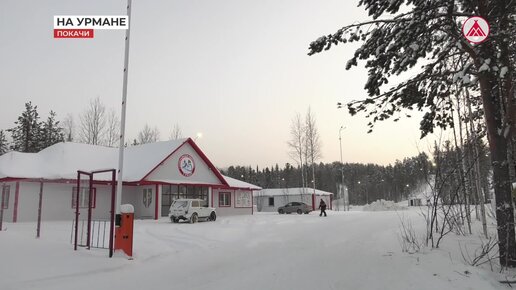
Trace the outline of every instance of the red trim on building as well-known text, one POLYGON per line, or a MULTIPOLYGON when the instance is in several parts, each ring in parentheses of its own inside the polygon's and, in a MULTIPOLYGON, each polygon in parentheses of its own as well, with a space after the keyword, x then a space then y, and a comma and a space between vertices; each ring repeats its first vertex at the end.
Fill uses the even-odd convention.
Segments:
POLYGON ((16 182, 15 195, 13 211, 13 223, 16 223, 17 221, 18 209, 19 191, 20 186, 19 181, 16 182))
POLYGON ((206 164, 210 170, 214 173, 221 183, 226 186, 229 186, 227 182, 216 168, 201 150, 193 141, 191 138, 189 138, 179 146, 171 153, 168 155, 159 163, 148 173, 140 180, 140 184, 142 182, 153 172, 160 166, 169 158, 182 147, 187 143, 188 143, 201 158, 206 164))
POLYGON ((213 187, 211 190, 211 207, 214 207, 214 196, 213 187))
POLYGON ((158 220, 158 211, 159 195, 159 186, 160 185, 156 184, 155 202, 155 220, 158 220))
POLYGON ((12 182, 26 179, 24 178, 18 178, 10 177, 6 177, 4 178, 0 178, 0 182, 12 182))
POLYGON ((214 173, 221 182, 223 184, 227 186, 230 186, 213 164, 202 151, 195 143, 191 138, 188 138, 186 142, 188 142, 196 152, 203 160, 208 166, 210 170, 214 173))
POLYGON ((188 140, 187 140, 180 145, 174 150, 169 154, 160 162, 144 176, 140 181, 141 183, 145 179, 160 166, 171 156, 183 146, 188 140))

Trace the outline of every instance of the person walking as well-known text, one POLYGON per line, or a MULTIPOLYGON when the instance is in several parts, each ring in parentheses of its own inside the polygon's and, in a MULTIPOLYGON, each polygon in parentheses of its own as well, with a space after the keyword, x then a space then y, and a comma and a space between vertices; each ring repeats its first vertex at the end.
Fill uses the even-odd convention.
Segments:
POLYGON ((326 211, 326 204, 322 198, 320 201, 319 209, 321 210, 319 217, 320 216, 324 215, 322 214, 324 213, 325 218, 327 215, 325 209, 326 211))

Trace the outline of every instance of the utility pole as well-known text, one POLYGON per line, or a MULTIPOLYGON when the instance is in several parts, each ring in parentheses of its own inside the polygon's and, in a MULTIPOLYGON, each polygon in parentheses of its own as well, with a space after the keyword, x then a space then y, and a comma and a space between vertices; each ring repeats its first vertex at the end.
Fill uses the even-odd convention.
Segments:
POLYGON ((123 178, 123 165, 125 138, 126 104, 127 106, 127 89, 128 75, 129 55, 130 33, 130 29, 132 20, 131 18, 132 0, 128 0, 127 5, 128 27, 126 31, 125 44, 124 66, 123 77, 123 90, 122 101, 121 122, 119 148, 118 180, 117 181, 116 203, 116 207, 117 221, 120 219, 122 194, 123 178))
MULTIPOLYGON (((341 126, 339 130, 339 134, 340 152, 341 172, 341 183, 340 192, 343 203, 343 210, 345 210, 346 206, 344 190, 344 177, 343 168, 342 149, 341 134, 342 130, 346 128, 347 127, 341 126)), ((348 208, 349 210, 349 206, 348 204, 348 208)))

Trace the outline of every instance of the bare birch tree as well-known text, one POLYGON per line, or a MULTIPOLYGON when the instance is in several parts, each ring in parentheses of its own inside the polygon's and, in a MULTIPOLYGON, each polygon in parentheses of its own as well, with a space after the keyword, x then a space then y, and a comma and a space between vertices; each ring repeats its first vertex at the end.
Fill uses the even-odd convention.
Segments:
POLYGON ((138 144, 142 144, 153 143, 159 141, 160 137, 160 133, 157 127, 151 128, 147 123, 142 130, 138 133, 137 142, 138 144))
POLYGON ((301 115, 297 113, 291 122, 290 130, 291 140, 287 142, 289 149, 289 155, 296 163, 300 167, 302 187, 304 188, 306 187, 304 170, 304 161, 303 163, 304 158, 305 138, 305 133, 303 121, 301 115))
POLYGON ((65 141, 70 142, 74 141, 75 135, 75 125, 74 118, 72 114, 68 114, 64 119, 62 123, 64 132, 65 141))
POLYGON ((106 136, 105 141, 105 145, 111 147, 117 147, 119 143, 120 137, 120 121, 114 109, 111 109, 108 114, 107 119, 106 136))
POLYGON ((322 157, 321 148, 321 144, 319 134, 317 129, 315 116, 313 114, 309 106, 306 116, 305 121, 305 126, 306 146, 305 150, 307 158, 307 163, 309 161, 312 168, 312 183, 315 194, 316 183, 315 176, 315 162, 322 157))
POLYGON ((91 100, 89 105, 85 111, 80 115, 80 125, 78 135, 79 133, 79 141, 83 143, 95 145, 101 145, 105 136, 106 132, 105 128, 106 124, 106 109, 98 96, 97 98, 91 100))
POLYGON ((173 128, 169 138, 169 140, 177 140, 183 138, 182 130, 181 129, 179 125, 179 124, 176 123, 173 128))

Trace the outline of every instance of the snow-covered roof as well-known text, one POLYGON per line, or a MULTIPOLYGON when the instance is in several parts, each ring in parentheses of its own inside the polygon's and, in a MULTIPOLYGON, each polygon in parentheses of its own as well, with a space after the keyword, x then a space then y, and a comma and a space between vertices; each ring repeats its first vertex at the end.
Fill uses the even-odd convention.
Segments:
POLYGON ((261 190, 262 188, 252 184, 245 182, 226 176, 223 175, 223 177, 227 182, 230 187, 246 189, 255 190, 261 190))
MULTIPOLYGON (((0 156, 0 178, 10 177, 15 178, 70 179, 75 179, 77 175, 77 170, 90 171, 102 169, 114 169, 118 168, 118 148, 68 142, 61 142, 53 145, 37 153, 30 153, 10 152, 0 156)), ((127 147, 124 151, 124 181, 139 181, 164 159, 170 154, 188 140, 186 139, 179 139, 127 147)), ((104 180, 108 179, 108 174, 95 176, 96 179, 104 180)))
MULTIPOLYGON (((77 176, 77 169, 88 172, 104 169, 118 169, 118 148, 69 142, 61 142, 53 145, 37 153, 30 153, 10 152, 0 156, 0 179, 7 178, 47 179, 52 180, 70 179, 75 180, 77 176)), ((124 151, 124 161, 123 178, 125 182, 137 182, 143 179, 158 165, 186 142, 197 148, 191 139, 182 139, 158 142, 127 147, 124 151)), ((223 178, 230 187, 257 190, 262 188, 242 181, 221 175, 217 170, 215 174, 223 178)), ((96 180, 111 180, 111 173, 94 175, 96 180)))
MULTIPOLYGON (((255 196, 268 196, 289 195, 312 194, 314 193, 314 189, 312 188, 276 188, 272 189, 263 189, 254 193, 255 196)), ((317 195, 332 195, 333 193, 315 189, 315 193, 317 195)))

